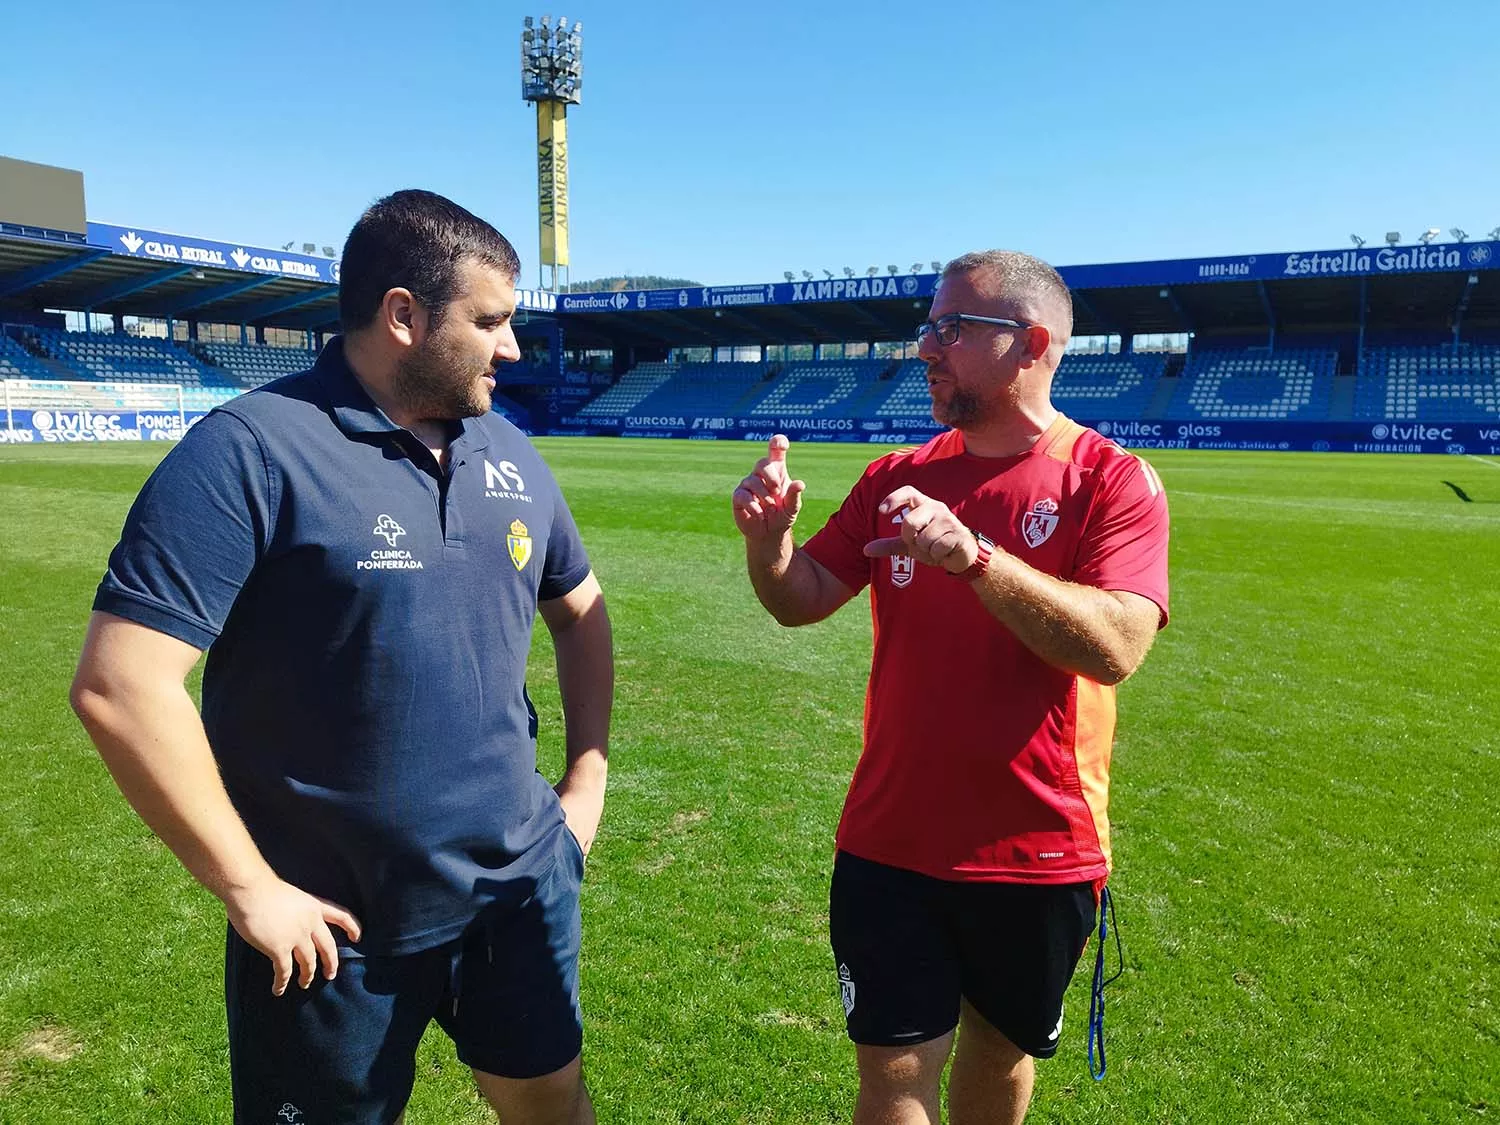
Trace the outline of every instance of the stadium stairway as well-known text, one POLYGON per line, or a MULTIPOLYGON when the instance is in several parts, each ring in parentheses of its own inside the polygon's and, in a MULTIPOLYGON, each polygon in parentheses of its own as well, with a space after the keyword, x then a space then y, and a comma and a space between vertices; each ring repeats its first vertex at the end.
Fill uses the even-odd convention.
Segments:
POLYGON ((1348 421, 1353 419, 1357 379, 1353 374, 1340 374, 1333 379, 1328 419, 1335 421, 1348 421))

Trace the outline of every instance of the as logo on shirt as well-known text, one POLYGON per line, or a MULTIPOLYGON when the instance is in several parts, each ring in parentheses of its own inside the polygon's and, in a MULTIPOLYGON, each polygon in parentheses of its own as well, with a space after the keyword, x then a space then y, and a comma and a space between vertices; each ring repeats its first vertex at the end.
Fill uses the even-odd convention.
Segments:
POLYGON ((510 557, 517 570, 523 570, 532 555, 532 539, 525 524, 518 519, 514 519, 511 524, 507 538, 507 545, 510 557))
POLYGON ((526 485, 516 465, 511 461, 503 460, 497 465, 485 460, 484 464, 485 482, 485 497, 491 499, 518 500, 527 503, 533 503, 532 497, 526 493, 526 485))
POLYGON ((1027 546, 1034 549, 1040 546, 1050 538, 1056 528, 1059 518, 1056 514, 1060 505, 1054 500, 1045 498, 1034 503, 1032 509, 1023 515, 1021 526, 1022 537, 1027 546))

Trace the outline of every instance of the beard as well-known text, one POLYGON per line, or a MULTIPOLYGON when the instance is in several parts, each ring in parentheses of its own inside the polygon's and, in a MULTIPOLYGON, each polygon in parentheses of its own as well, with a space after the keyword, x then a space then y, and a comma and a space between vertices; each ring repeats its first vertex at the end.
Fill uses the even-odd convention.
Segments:
POLYGON ((398 366, 391 390, 404 409, 420 419, 447 420, 481 416, 491 409, 490 391, 482 381, 482 376, 494 373, 492 364, 477 366, 440 334, 434 334, 418 348, 403 358, 398 366))
POLYGON ((967 390, 951 390, 945 402, 933 401, 931 412, 933 419, 943 425, 957 429, 971 429, 985 420, 989 412, 986 405, 975 392, 967 390))

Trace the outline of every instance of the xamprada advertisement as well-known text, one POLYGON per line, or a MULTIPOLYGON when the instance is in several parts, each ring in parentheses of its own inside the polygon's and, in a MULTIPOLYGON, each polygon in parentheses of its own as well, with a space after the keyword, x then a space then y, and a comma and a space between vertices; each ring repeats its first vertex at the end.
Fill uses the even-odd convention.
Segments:
POLYGON ((190 427, 206 415, 207 411, 188 411, 180 415, 175 411, 97 411, 73 409, 16 409, 0 414, 0 444, 51 444, 179 440, 190 427))
MULTIPOLYGON (((1473 271, 1500 269, 1500 241, 1278 253, 1221 258, 1059 267, 1059 272, 1071 288, 1078 289, 1294 279, 1308 277, 1344 277, 1473 271)), ((932 298, 938 274, 912 274, 748 285, 560 295, 558 312, 615 312, 794 304, 810 302, 932 298)))
MULTIPOLYGON (((1493 423, 1433 423, 1401 420, 1346 422, 1258 422, 1080 420, 1122 446, 1133 449, 1181 449, 1452 454, 1500 457, 1500 419, 1493 423)), ((562 418, 561 424, 541 432, 554 436, 612 436, 765 442, 775 433, 786 433, 793 442, 823 442, 920 445, 942 430, 931 418, 896 418, 869 420, 817 418, 748 418, 669 415, 643 415, 604 419, 586 415, 562 418)))

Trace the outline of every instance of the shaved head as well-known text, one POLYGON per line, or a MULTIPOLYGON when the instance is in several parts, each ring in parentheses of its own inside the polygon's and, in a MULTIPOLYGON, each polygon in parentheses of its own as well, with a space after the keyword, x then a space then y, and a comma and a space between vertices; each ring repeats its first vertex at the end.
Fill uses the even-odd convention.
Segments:
POLYGON ((940 282, 952 276, 965 276, 975 290, 987 298, 999 302, 1002 311, 1024 321, 1046 325, 1051 330, 1054 344, 1065 349, 1073 329, 1073 313, 1071 296, 1066 284, 1054 268, 1038 258, 1017 251, 988 250, 970 252, 952 260, 943 269, 940 282))

